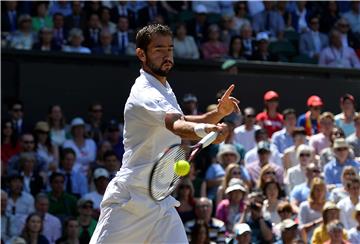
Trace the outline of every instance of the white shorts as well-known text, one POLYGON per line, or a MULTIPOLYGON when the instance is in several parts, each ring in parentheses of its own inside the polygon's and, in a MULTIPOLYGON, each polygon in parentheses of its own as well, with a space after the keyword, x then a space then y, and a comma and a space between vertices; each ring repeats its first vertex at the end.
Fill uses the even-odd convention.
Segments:
POLYGON ((115 177, 109 184, 106 190, 101 206, 101 214, 96 228, 89 244, 120 243, 188 243, 187 238, 183 224, 174 206, 179 206, 179 202, 170 196, 159 202, 152 200, 146 189, 142 188, 127 186, 120 177, 115 177))

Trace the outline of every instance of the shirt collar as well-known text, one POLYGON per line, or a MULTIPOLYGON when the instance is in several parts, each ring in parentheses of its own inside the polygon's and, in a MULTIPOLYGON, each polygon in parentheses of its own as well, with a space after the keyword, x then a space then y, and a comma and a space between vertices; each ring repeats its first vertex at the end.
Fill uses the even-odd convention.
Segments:
POLYGON ((145 71, 142 69, 140 69, 140 74, 145 77, 146 80, 152 85, 159 90, 162 91, 168 92, 169 89, 171 89, 167 81, 165 82, 165 86, 155 77, 149 73, 145 71))

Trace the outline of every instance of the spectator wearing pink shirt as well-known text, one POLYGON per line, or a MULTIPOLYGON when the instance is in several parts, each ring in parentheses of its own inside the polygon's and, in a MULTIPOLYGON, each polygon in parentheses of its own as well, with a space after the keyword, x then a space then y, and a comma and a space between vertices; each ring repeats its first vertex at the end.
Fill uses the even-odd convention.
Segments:
POLYGON ((216 59, 223 58, 227 55, 228 51, 226 44, 220 41, 220 32, 219 27, 215 24, 209 26, 208 31, 208 41, 202 44, 201 49, 204 59, 216 59))
POLYGON ((325 112, 323 113, 322 113, 319 119, 320 121, 320 132, 310 137, 309 144, 311 146, 314 148, 316 154, 319 155, 323 149, 324 149, 331 146, 330 137, 331 136, 334 125, 334 115, 330 112, 325 112))

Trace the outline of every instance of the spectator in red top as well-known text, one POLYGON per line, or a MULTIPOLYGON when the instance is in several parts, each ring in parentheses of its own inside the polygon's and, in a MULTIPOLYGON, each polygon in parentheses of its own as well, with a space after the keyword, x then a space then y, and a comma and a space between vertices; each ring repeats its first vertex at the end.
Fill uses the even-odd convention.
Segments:
POLYGON ((267 131, 269 138, 271 138, 272 134, 277 131, 281 130, 283 126, 283 117, 279 112, 278 114, 277 110, 279 103, 279 95, 274 91, 267 91, 264 96, 265 110, 264 112, 259 113, 256 117, 257 123, 261 126, 267 131))
POLYGON ((16 133, 15 135, 11 121, 12 120, 6 120, 2 122, 1 129, 1 159, 4 163, 3 166, 7 165, 7 163, 9 159, 20 151, 20 145, 17 138, 16 133))

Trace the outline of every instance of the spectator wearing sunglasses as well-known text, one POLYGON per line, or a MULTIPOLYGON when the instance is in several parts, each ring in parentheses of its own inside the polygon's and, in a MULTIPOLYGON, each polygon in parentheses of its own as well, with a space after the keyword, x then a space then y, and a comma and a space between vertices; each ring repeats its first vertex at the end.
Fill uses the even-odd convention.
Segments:
POLYGON ((78 219, 80 227, 79 236, 80 243, 89 243, 92 235, 95 230, 97 223, 97 221, 92 217, 93 209, 93 203, 91 200, 85 199, 79 199, 77 203, 79 215, 78 219))
POLYGON ((337 203, 341 200, 349 196, 348 192, 346 190, 346 186, 350 180, 356 176, 357 176, 357 174, 355 168, 351 166, 345 166, 343 170, 341 178, 342 182, 342 185, 337 187, 336 188, 332 190, 330 195, 329 200, 335 203, 337 203))
POLYGON ((20 101, 15 101, 10 105, 9 116, 10 114, 10 119, 12 122, 12 123, 16 136, 19 138, 23 133, 31 131, 30 127, 24 122, 24 106, 22 102, 20 101))

